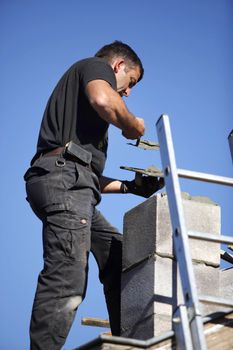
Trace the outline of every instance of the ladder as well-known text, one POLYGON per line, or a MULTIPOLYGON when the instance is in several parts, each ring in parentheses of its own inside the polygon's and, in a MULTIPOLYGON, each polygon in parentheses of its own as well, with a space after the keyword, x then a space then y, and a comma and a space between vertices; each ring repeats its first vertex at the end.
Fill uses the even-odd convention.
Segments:
MULTIPOLYGON (((158 119, 156 125, 158 138, 160 146, 160 151, 167 194, 172 227, 174 245, 176 258, 179 268, 184 300, 184 305, 179 305, 176 310, 173 316, 173 326, 176 338, 177 349, 188 350, 207 350, 203 327, 203 321, 199 309, 199 301, 217 304, 228 307, 233 307, 233 300, 202 295, 198 297, 197 290, 189 246, 188 237, 192 238, 210 241, 210 242, 233 244, 233 238, 228 236, 216 236, 215 234, 198 232, 187 232, 184 219, 180 186, 179 181, 179 177, 231 186, 233 186, 233 178, 231 178, 196 172, 177 168, 169 120, 168 116, 164 114, 158 119)), ((230 148, 232 148, 232 141, 229 140, 230 148)))
POLYGON ((233 130, 232 130, 229 135, 228 138, 229 145, 232 159, 233 162, 233 130))

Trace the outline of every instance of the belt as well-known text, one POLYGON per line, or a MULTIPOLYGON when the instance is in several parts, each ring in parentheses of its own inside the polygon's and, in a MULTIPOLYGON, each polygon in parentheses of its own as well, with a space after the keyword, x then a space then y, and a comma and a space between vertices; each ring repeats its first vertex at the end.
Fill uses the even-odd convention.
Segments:
POLYGON ((77 157, 68 153, 65 153, 66 147, 58 147, 50 151, 43 153, 42 154, 43 157, 48 157, 58 155, 62 155, 65 159, 73 161, 78 163, 88 168, 93 171, 93 170, 90 164, 87 164, 77 157), (65 152, 64 153, 64 154, 61 153, 65 152))
POLYGON ((65 147, 58 147, 54 149, 53 150, 46 152, 42 154, 44 158, 45 157, 57 155, 63 154, 62 153, 65 149, 65 147))

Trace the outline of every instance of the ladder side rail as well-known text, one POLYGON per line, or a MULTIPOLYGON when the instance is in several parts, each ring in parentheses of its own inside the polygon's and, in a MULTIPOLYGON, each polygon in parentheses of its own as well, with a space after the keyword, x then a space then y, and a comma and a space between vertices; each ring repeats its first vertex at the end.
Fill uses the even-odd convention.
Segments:
POLYGON ((228 138, 229 145, 230 149, 231 156, 232 158, 232 162, 233 160, 233 130, 232 130, 229 135, 228 138))
POLYGON ((184 305, 180 305, 175 311, 173 317, 172 322, 173 320, 173 329, 175 333, 176 339, 176 348, 178 349, 193 350, 192 340, 189 326, 189 322, 188 318, 187 309, 184 305))
POLYGON ((157 131, 160 147, 161 157, 168 199, 173 235, 176 257, 179 267, 184 298, 188 313, 194 350, 206 350, 206 344, 204 335, 202 319, 198 307, 199 304, 194 274, 186 229, 184 219, 182 200, 178 176, 173 145, 168 115, 162 115, 157 122, 157 131))

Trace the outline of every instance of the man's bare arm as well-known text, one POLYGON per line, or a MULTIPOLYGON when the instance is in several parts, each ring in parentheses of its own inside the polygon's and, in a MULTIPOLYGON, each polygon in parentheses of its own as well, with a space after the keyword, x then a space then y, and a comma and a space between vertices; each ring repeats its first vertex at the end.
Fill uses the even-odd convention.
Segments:
POLYGON ((122 182, 119 180, 115 180, 117 179, 110 178, 103 176, 101 176, 99 180, 101 191, 103 193, 121 193, 121 188, 122 182))
POLYGON ((140 183, 137 183, 135 179, 130 181, 124 180, 118 180, 102 176, 99 180, 100 184, 101 192, 104 193, 120 193, 125 194, 129 193, 147 198, 148 198, 153 194, 164 187, 164 178, 146 176, 142 176, 140 183))
POLYGON ((141 137, 144 133, 145 128, 143 119, 136 117, 128 110, 126 105, 120 95, 104 80, 93 80, 88 83, 86 87, 86 92, 90 103, 100 116, 102 118, 108 122, 121 129, 123 136, 129 139, 137 139, 141 137))

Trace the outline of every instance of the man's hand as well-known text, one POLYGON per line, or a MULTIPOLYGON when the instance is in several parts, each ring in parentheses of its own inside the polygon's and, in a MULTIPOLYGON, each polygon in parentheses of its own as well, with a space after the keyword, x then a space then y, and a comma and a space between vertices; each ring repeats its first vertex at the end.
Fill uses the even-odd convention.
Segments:
POLYGON ((141 196, 147 198, 148 198, 157 191, 164 187, 164 180, 161 176, 161 178, 146 176, 142 176, 140 180, 141 180, 139 185, 136 181, 135 180, 131 181, 122 181, 121 189, 121 193, 130 193, 141 196))
POLYGON ((134 120, 134 124, 132 123, 128 128, 126 127, 122 132, 122 134, 125 138, 130 139, 137 139, 144 135, 145 129, 144 119, 136 117, 134 120))

